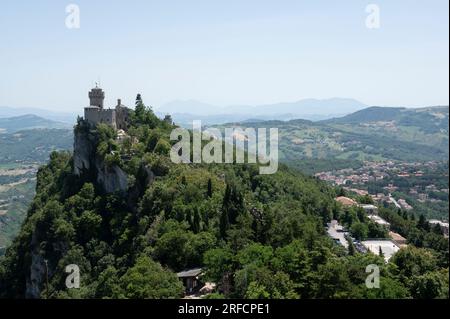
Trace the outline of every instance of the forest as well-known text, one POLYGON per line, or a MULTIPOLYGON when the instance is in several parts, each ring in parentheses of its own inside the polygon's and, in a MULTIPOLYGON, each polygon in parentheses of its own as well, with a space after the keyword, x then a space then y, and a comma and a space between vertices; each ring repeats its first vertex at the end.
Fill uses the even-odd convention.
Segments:
POLYGON ((383 257, 371 253, 363 254, 351 248, 347 251, 327 237, 325 225, 333 219, 339 220, 359 239, 385 236, 385 231, 369 220, 361 210, 341 206, 333 200, 341 191, 281 164, 276 174, 260 176, 257 164, 174 164, 168 159, 172 142, 169 138, 173 126, 170 116, 161 121, 138 95, 126 138, 119 143, 115 129, 102 123, 93 128, 80 119, 75 128, 76 134, 87 135, 96 142, 94 152, 108 170, 118 167, 126 173, 128 182, 127 191, 107 193, 98 182, 94 168, 82 172, 80 176, 74 174, 74 158, 70 152, 53 152, 47 165, 41 167, 37 173, 36 193, 19 234, 0 259, 0 298, 181 298, 185 289, 175 273, 195 266, 204 269, 206 279, 217 284, 217 290, 207 298, 448 298, 448 241, 438 229, 432 227, 423 219, 384 207, 379 213, 393 225, 394 229, 407 238, 409 245, 396 253, 387 264, 383 257), (70 264, 79 265, 81 275, 80 289, 67 289, 65 267, 70 264), (367 265, 377 265, 380 270, 380 287, 375 289, 366 288, 367 265))

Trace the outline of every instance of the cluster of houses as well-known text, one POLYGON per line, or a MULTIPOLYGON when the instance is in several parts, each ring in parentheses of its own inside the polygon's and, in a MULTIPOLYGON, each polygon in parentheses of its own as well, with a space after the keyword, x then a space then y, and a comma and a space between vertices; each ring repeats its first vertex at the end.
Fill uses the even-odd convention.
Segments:
MULTIPOLYGON (((386 262, 399 250, 407 244, 407 240, 399 234, 389 230, 389 238, 383 239, 369 239, 360 242, 351 237, 349 232, 341 225, 336 220, 332 220, 328 225, 327 232, 330 237, 337 243, 348 249, 350 240, 354 245, 354 246, 359 252, 364 253, 371 252, 377 255, 382 254, 386 262)), ((341 196, 334 199, 338 202, 347 207, 358 206, 362 208, 367 214, 369 219, 380 225, 389 229, 390 225, 388 222, 378 215, 378 209, 375 205, 367 204, 359 204, 351 198, 341 196)))
MULTIPOLYGON (((386 162, 364 162, 363 166, 357 169, 349 168, 333 171, 320 172, 314 175, 319 179, 330 182, 331 184, 341 186, 346 190, 362 196, 369 195, 366 184, 372 182, 378 182, 384 180, 383 193, 371 194, 372 199, 378 203, 384 203, 393 204, 400 209, 410 210, 414 208, 404 199, 399 199, 398 202, 394 200, 391 195, 386 195, 398 191, 399 187, 390 182, 393 178, 402 178, 407 179, 411 177, 419 177, 424 176, 425 172, 436 168, 439 163, 435 161, 420 163, 398 162, 388 161, 386 162)), ((433 184, 429 184, 424 189, 419 184, 406 190, 410 196, 421 202, 438 202, 442 199, 432 198, 428 197, 430 192, 449 193, 448 188, 440 188, 433 184)))
POLYGON ((343 185, 349 182, 352 184, 362 184, 373 181, 379 181, 391 176, 403 177, 404 178, 415 176, 416 177, 420 177, 424 175, 423 169, 435 169, 438 164, 436 161, 431 161, 423 163, 419 162, 415 162, 411 163, 407 162, 396 162, 392 161, 374 162, 366 161, 362 167, 354 169, 352 168, 347 168, 333 171, 320 172, 314 175, 323 180, 330 181, 337 185, 343 185))

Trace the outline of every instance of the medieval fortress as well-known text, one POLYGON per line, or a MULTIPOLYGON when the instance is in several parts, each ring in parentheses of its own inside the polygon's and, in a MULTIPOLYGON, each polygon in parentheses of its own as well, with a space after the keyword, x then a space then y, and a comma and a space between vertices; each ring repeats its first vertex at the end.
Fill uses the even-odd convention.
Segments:
POLYGON ((104 123, 109 125, 118 130, 122 130, 126 131, 127 129, 129 118, 129 109, 121 104, 121 100, 119 99, 114 109, 104 109, 104 99, 105 95, 103 90, 96 85, 88 94, 90 102, 89 106, 84 108, 84 119, 90 124, 94 126, 99 123, 104 123))

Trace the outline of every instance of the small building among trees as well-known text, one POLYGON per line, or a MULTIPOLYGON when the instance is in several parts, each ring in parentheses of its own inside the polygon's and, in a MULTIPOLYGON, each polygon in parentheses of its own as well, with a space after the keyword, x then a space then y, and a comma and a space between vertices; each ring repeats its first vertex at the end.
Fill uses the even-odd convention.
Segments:
POLYGON ((203 273, 201 268, 192 268, 194 269, 190 269, 179 272, 177 275, 180 280, 182 280, 184 286, 186 290, 186 294, 192 294, 200 290, 200 289, 203 285, 202 280, 201 282, 201 277, 203 273))

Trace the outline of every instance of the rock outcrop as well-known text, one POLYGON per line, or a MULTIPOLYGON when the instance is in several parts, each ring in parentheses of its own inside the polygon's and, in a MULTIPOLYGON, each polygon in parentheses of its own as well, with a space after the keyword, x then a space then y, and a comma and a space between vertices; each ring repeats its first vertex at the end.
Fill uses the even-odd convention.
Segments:
POLYGON ((75 130, 74 139, 73 168, 74 175, 80 176, 83 174, 88 173, 92 174, 98 184, 105 193, 122 192, 126 192, 128 188, 128 179, 127 175, 119 166, 115 165, 108 168, 103 159, 96 153, 97 143, 96 137, 86 129, 75 130))
POLYGON ((73 156, 74 174, 79 176, 83 173, 81 172, 90 170, 91 166, 90 164, 92 156, 95 155, 95 141, 90 140, 87 132, 79 130, 75 130, 74 135, 74 151, 73 156))
POLYGON ((106 193, 121 192, 125 192, 128 188, 128 178, 126 173, 119 167, 115 165, 109 168, 105 165, 103 161, 97 159, 95 166, 97 175, 97 182, 102 188, 106 193))
POLYGON ((37 239, 37 235, 35 231, 32 236, 31 245, 31 257, 30 274, 26 282, 26 290, 25 294, 26 298, 30 298, 35 299, 40 298, 41 291, 45 278, 46 272, 45 261, 43 257, 39 251, 39 243, 37 239))
MULTIPOLYGON (((98 142, 96 135, 92 133, 89 129, 77 127, 74 133, 73 172, 77 176, 91 181, 95 181, 98 187, 106 193, 120 192, 127 196, 128 186, 128 176, 119 166, 115 165, 108 167, 100 156, 96 152, 98 142)), ((45 260, 40 250, 40 237, 38 233, 34 231, 30 245, 30 271, 26 281, 26 288, 25 297, 34 299, 42 297, 42 290, 45 285, 45 279, 48 271, 50 276, 52 273, 51 265, 46 266, 45 260)), ((62 243, 54 243, 53 249, 63 254, 68 248, 62 243)), ((146 183, 153 179, 153 173, 146 170, 146 183)))

